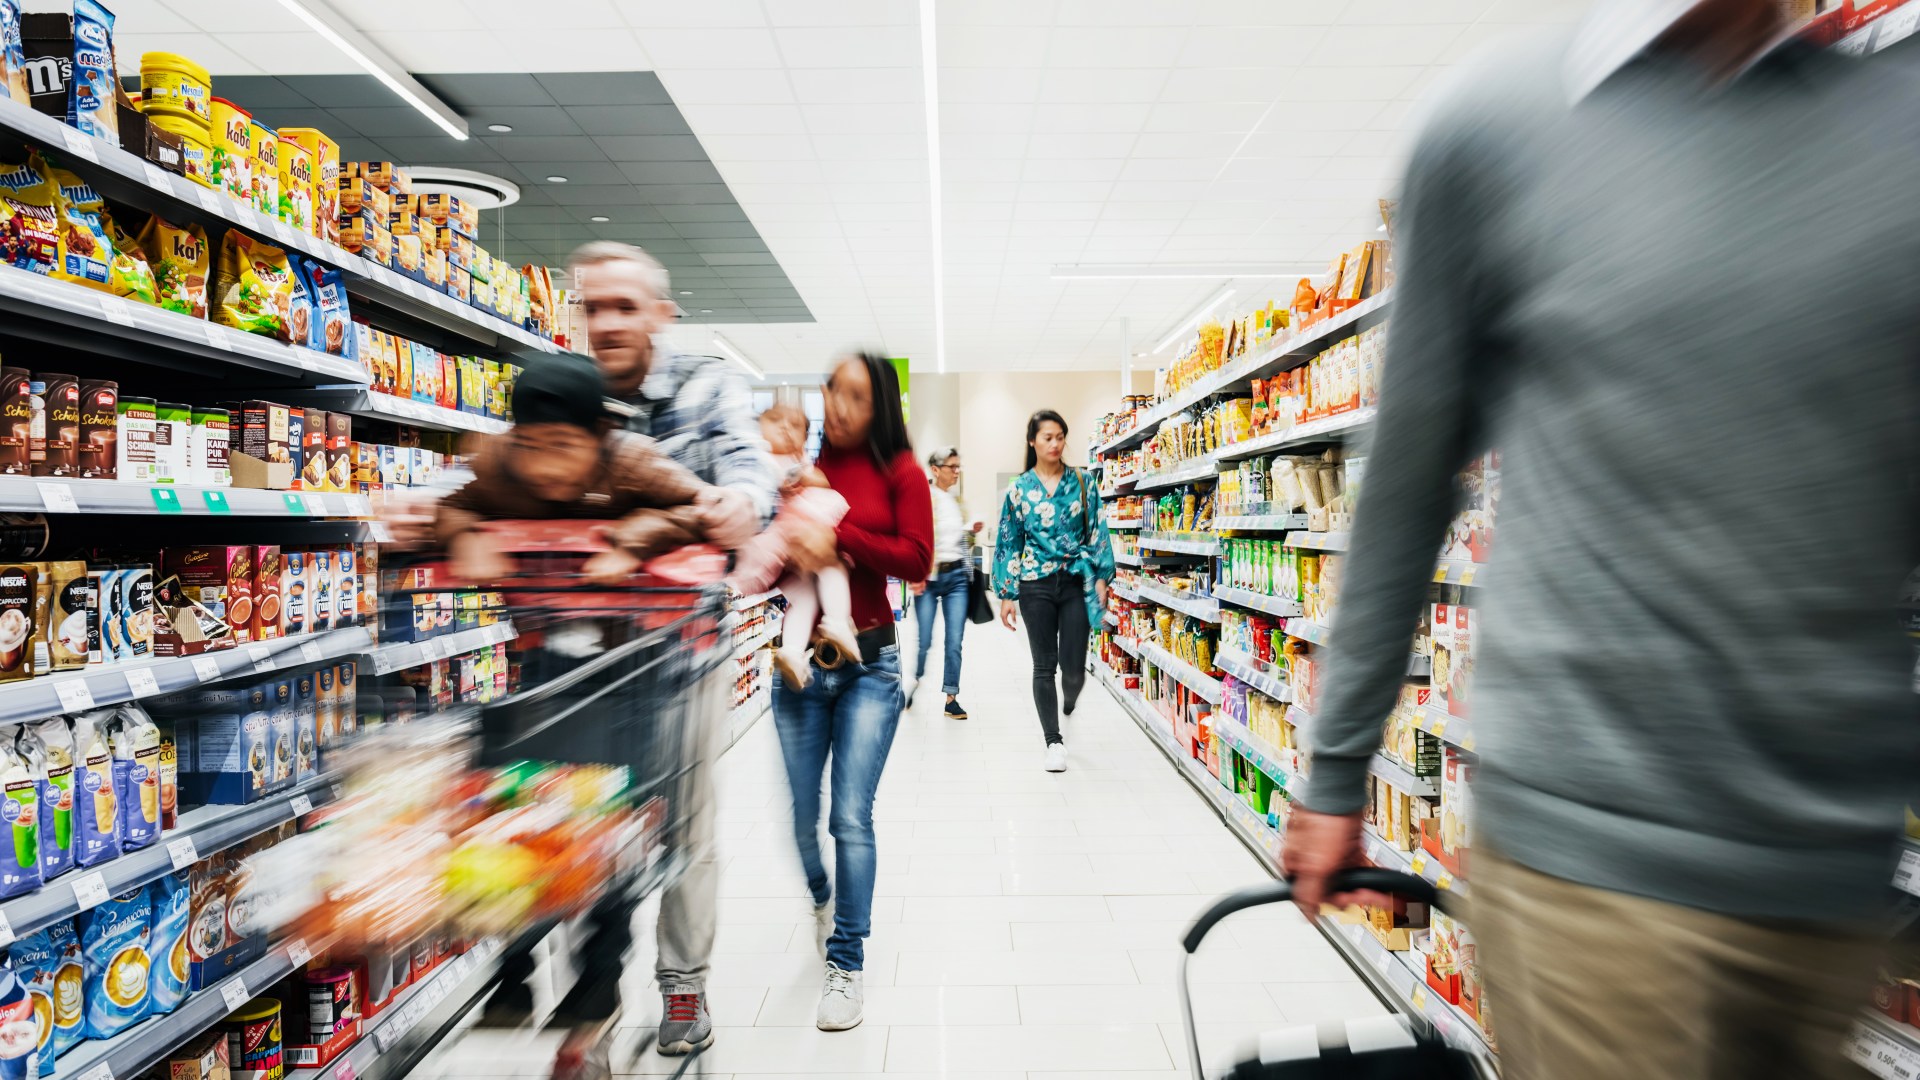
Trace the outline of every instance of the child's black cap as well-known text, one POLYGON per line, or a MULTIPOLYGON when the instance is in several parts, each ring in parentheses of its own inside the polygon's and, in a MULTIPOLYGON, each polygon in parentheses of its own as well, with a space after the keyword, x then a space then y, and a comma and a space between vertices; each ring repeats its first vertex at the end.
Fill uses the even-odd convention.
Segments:
POLYGON ((571 354, 557 354, 533 362, 516 378, 512 399, 513 417, 517 424, 559 423, 594 430, 610 415, 604 396, 604 382, 597 365, 587 358, 571 354))

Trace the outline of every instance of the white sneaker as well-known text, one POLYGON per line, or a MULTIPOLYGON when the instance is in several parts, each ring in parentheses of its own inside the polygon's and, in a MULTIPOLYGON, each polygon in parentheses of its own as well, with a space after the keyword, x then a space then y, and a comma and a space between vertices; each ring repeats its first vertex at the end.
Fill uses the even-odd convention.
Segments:
POLYGON ((813 906, 813 915, 817 948, 823 959, 826 954, 827 943, 834 931, 835 924, 834 913, 835 905, 831 897, 827 902, 813 906))
POLYGON ((906 707, 911 708, 919 680, 915 676, 903 674, 902 679, 903 700, 906 707))
POLYGON ((1045 770, 1049 772, 1064 772, 1067 768, 1067 753, 1064 742, 1050 743, 1046 748, 1043 761, 1045 770))
POLYGON ((816 1027, 824 1031, 841 1031, 857 1027, 863 1020, 863 973, 845 971, 830 963, 826 967, 823 990, 818 1009, 816 1027))

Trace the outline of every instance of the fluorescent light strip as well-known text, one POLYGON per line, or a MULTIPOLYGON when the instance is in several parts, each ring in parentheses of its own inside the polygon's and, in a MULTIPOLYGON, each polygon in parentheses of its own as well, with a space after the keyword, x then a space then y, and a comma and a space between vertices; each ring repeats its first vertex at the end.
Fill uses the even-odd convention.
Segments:
POLYGON ((1177 341, 1211 311, 1234 294, 1234 289, 1228 286, 1216 294, 1179 323, 1153 351, 1156 355, 1165 350, 1177 341))
POLYGON ((740 365, 757 380, 765 380, 767 376, 765 372, 742 354, 728 341, 720 335, 716 333, 712 338, 713 345, 731 359, 740 365))
MULTIPOLYGON (((359 44, 349 40, 326 18, 307 5, 318 0, 280 0, 281 4, 393 92, 456 140, 466 141, 470 138, 466 125, 451 108, 434 98, 402 71, 396 76, 399 65, 383 55, 378 60, 359 44)), ((336 12, 326 8, 326 14, 335 19, 342 17, 336 12)))
POLYGON ((938 87, 938 60, 936 30, 936 0, 919 0, 922 63, 928 149, 931 231, 931 246, 936 373, 945 373, 943 234, 943 204, 938 87))

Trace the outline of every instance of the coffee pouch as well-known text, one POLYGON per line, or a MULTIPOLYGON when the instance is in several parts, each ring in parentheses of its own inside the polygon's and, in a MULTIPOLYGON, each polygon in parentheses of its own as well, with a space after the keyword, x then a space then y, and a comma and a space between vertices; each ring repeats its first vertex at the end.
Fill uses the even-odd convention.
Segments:
POLYGON ((115 791, 112 746, 107 726, 114 719, 115 709, 104 709, 78 715, 73 723, 75 775, 74 858, 76 866, 89 867, 119 856, 122 852, 119 830, 120 819, 115 791))

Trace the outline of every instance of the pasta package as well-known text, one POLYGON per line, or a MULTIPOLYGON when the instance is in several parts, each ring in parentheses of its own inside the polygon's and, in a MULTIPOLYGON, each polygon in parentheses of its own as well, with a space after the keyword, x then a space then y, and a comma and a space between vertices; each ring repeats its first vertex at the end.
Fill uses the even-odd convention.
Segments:
POLYGON ((159 305, 166 309, 204 319, 208 312, 208 286, 209 246, 205 231, 198 225, 177 226, 154 214, 140 235, 139 246, 146 254, 154 279, 154 289, 159 305))
POLYGON ((71 76, 68 83, 67 123, 82 132, 117 146, 119 142, 117 110, 119 92, 113 44, 114 15, 97 0, 75 0, 73 8, 73 48, 71 76))
POLYGON ((0 253, 11 266, 45 275, 61 263, 57 211, 58 195, 38 154, 33 153, 25 165, 0 169, 0 216, 0 253))
POLYGON ((283 341, 290 340, 291 328, 290 312, 293 290, 292 270, 286 251, 249 237, 238 230, 230 229, 225 233, 215 284, 213 321, 252 333, 273 336, 283 341))
POLYGON ((51 276, 103 289, 108 287, 113 249, 102 220, 105 204, 99 195, 81 178, 63 169, 55 168, 49 171, 55 184, 57 214, 62 253, 61 263, 53 269, 51 276))

